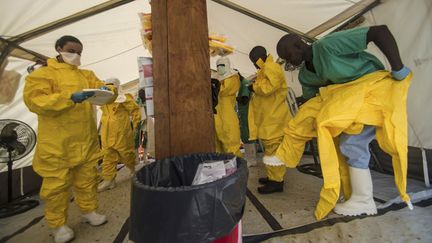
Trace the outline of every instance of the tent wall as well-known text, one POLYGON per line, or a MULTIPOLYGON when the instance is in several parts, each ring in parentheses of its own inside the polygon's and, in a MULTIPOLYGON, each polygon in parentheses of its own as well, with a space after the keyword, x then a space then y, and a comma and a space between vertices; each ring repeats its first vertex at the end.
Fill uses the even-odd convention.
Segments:
MULTIPOLYGON (((422 160, 422 153, 421 149, 414 147, 409 146, 408 149, 408 178, 417 179, 415 180, 424 181, 425 177, 422 160)), ((380 149, 378 144, 375 139, 371 144, 371 148, 374 152, 377 160, 380 165, 384 171, 380 171, 379 167, 374 169, 380 172, 384 172, 393 175, 394 173, 391 156, 390 156, 380 149)), ((429 161, 432 161, 432 150, 426 150, 426 156, 429 161)), ((432 166, 428 166, 428 171, 429 181, 432 181, 432 166)), ((372 155, 371 159, 374 163, 375 158, 372 155)))
MULTIPOLYGON (((0 119, 14 119, 19 120, 27 124, 31 127, 37 132, 37 116, 29 111, 25 105, 23 101, 23 97, 22 95, 24 87, 25 77, 28 74, 26 68, 32 64, 32 63, 28 61, 24 61, 13 58, 9 58, 9 63, 6 69, 9 70, 14 70, 22 75, 18 89, 14 99, 10 104, 0 105, 0 119)), ((33 159, 34 149, 30 154, 19 160, 13 162, 13 168, 19 168, 31 165, 32 157, 33 159)), ((0 163, 0 172, 3 172, 7 170, 7 167, 5 163, 0 163)))
POLYGON ((422 147, 428 149, 432 149, 432 112, 429 111, 432 106, 432 44, 432 1, 428 0, 411 1, 399 0, 387 0, 364 16, 367 20, 366 24, 372 25, 377 24, 386 24, 390 29, 396 38, 404 64, 410 68, 414 74, 408 97, 409 146, 422 147))

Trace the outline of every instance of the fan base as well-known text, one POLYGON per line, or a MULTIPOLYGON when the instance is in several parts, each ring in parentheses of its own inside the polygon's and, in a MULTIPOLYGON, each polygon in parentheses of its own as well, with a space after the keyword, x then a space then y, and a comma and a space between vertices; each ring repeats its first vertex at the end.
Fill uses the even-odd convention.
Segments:
POLYGON ((0 208, 0 218, 4 218, 16 215, 27 211, 39 205, 39 201, 35 200, 22 200, 24 201, 12 202, 7 204, 1 207, 0 208))

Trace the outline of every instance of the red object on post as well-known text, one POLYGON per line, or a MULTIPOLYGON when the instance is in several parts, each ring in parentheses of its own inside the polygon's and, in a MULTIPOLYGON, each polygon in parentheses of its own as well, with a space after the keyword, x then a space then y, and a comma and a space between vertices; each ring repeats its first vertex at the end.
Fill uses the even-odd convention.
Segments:
POLYGON ((223 236, 223 237, 213 241, 213 243, 242 243, 242 236, 241 221, 239 221, 239 222, 229 235, 223 236))

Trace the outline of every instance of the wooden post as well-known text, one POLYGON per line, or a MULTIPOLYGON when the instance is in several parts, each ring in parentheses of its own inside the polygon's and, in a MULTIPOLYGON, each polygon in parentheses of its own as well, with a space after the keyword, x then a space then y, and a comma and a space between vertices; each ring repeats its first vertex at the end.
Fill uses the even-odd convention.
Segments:
POLYGON ((154 96, 155 116, 155 132, 156 158, 161 159, 171 156, 199 152, 214 152, 215 148, 214 141, 214 125, 211 98, 209 52, 206 0, 153 0, 152 4, 153 56, 154 96))

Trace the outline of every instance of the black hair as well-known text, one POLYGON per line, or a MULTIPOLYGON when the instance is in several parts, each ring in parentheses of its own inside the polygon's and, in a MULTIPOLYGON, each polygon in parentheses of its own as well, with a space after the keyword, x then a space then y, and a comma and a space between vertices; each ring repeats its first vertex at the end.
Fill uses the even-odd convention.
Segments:
MULTIPOLYGON (((255 62, 260 58, 267 56, 267 54, 266 49, 262 46, 256 46, 250 51, 249 55, 249 59, 253 62, 255 62)), ((264 59, 263 61, 265 61, 264 59)))
POLYGON ((72 42, 80 44, 82 47, 83 45, 79 39, 73 36, 65 35, 58 39, 55 44, 55 49, 57 49, 57 47, 63 48, 64 45, 68 42, 72 42))
POLYGON ((276 48, 278 56, 282 58, 286 58, 286 56, 285 56, 287 53, 290 45, 292 45, 298 41, 304 40, 302 38, 302 37, 296 34, 292 33, 288 34, 287 34, 281 37, 277 44, 276 48))
POLYGON ((291 42, 294 36, 293 34, 287 34, 280 38, 280 39, 277 44, 276 48, 278 56, 282 58, 285 58, 286 47, 287 43, 291 42))

